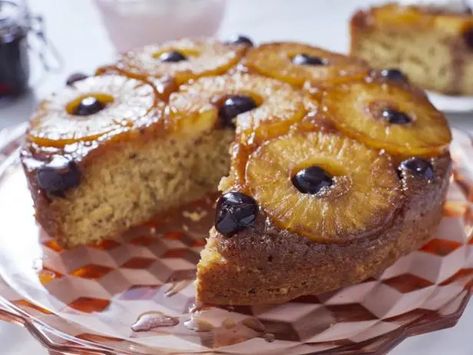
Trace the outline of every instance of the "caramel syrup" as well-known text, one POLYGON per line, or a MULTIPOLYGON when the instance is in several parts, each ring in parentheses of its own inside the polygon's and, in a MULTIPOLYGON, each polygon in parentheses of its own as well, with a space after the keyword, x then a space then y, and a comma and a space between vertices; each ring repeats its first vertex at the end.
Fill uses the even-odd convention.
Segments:
POLYGON ((88 279, 96 279, 100 278, 111 271, 112 269, 108 267, 99 265, 92 264, 88 264, 75 270, 70 273, 70 275, 88 279))
POLYGON ((213 330, 214 326, 208 321, 203 319, 205 314, 205 310, 209 308, 203 305, 197 304, 192 304, 189 308, 189 312, 190 318, 184 322, 184 327, 192 331, 199 332, 209 332, 213 330))
POLYGON ((135 332, 149 331, 155 328, 164 327, 170 327, 175 326, 179 324, 179 319, 176 317, 172 317, 164 314, 164 313, 156 311, 151 312, 147 312, 140 315, 136 321, 130 328, 135 332))
POLYGON ((184 326, 188 329, 197 332, 209 332, 213 330, 214 326, 209 322, 199 318, 199 317, 194 314, 192 314, 190 319, 184 322, 184 326))
POLYGON ((63 276, 62 274, 53 270, 51 270, 47 268, 42 268, 42 269, 38 271, 38 276, 40 281, 42 285, 46 285, 55 279, 59 279, 63 276))

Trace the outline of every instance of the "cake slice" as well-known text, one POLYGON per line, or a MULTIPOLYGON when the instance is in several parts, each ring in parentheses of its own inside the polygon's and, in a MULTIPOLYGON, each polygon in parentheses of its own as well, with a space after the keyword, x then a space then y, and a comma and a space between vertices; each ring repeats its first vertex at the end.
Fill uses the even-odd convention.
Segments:
POLYGON ((473 95, 473 15, 463 2, 463 6, 453 8, 433 2, 417 2, 411 1, 406 5, 391 3, 356 12, 353 16, 350 24, 351 38, 351 55, 364 59, 372 66, 379 69, 386 68, 398 69, 405 73, 412 82, 426 89, 454 95, 473 95))
MULTIPOLYGON (((403 165, 410 166, 403 171, 403 180, 400 184, 396 179, 393 168, 388 171, 374 171, 358 177, 366 178, 365 187, 384 193, 372 200, 370 194, 361 192, 355 184, 349 187, 340 201, 328 194, 322 203, 318 203, 316 196, 304 195, 292 185, 286 171, 273 169, 252 179, 262 181, 261 190, 241 195, 238 189, 233 188, 223 195, 217 205, 217 226, 210 231, 210 235, 198 266, 196 287, 198 301, 205 304, 232 305, 247 305, 281 303, 303 295, 323 293, 360 282, 381 272, 402 256, 418 248, 427 241, 441 217, 442 207, 446 192, 450 170, 450 157, 446 155, 435 159, 422 160, 414 158, 403 165), (381 208, 371 218, 365 214, 377 208, 381 208), (267 178, 270 173, 277 173, 276 178, 267 178), (275 190, 274 194, 269 193, 271 187, 275 190), (287 198, 277 193, 287 193, 287 198), (325 209, 317 210, 321 204, 325 209)), ((356 152, 361 165, 377 168, 389 166, 394 163, 350 139, 329 135, 311 133, 307 136, 314 150, 319 140, 346 140, 341 148, 344 156, 356 152)), ((293 157, 267 157, 274 150, 296 143, 303 136, 285 137, 267 145, 255 158, 281 160, 293 157)), ((307 175, 314 170, 316 178, 319 172, 318 166, 310 166, 303 175, 307 175)))

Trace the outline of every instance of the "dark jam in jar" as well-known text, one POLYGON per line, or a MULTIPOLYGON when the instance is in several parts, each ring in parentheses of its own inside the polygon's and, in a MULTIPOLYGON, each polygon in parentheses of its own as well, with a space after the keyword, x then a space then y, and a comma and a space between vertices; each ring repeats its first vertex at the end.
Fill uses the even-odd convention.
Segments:
POLYGON ((26 10, 23 3, 16 1, 4 1, 0 0, 0 98, 8 96, 15 96, 22 93, 26 88, 28 84, 29 72, 29 66, 26 40, 28 29, 26 10))

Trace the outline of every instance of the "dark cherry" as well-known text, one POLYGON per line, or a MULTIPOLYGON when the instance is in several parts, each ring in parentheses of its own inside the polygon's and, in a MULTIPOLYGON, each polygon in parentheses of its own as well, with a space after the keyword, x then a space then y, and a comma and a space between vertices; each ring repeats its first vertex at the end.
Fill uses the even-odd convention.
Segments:
POLYGON ((293 57, 292 62, 297 65, 313 65, 311 66, 325 65, 326 61, 322 58, 302 53, 303 54, 297 54, 297 55, 293 57))
POLYGON ((407 76, 401 71, 397 69, 393 68, 387 68, 389 69, 384 69, 380 71, 381 78, 382 77, 390 80, 402 82, 407 82, 408 80, 407 76))
POLYGON ((101 101, 96 98, 92 96, 87 96, 80 101, 79 105, 74 109, 73 114, 79 116, 86 116, 94 114, 100 111, 105 108, 105 106, 101 101))
POLYGON ((235 127, 233 120, 233 118, 242 113, 255 109, 257 106, 256 102, 250 96, 242 95, 233 95, 227 97, 219 107, 219 117, 224 127, 235 127))
POLYGON ((237 37, 229 41, 228 41, 224 43, 231 44, 241 44, 246 45, 251 47, 254 45, 252 40, 249 37, 241 35, 238 35, 237 37))
POLYGON ((432 164, 428 161, 424 159, 416 157, 414 157, 406 160, 401 163, 399 169, 402 170, 408 170, 416 175, 424 178, 430 180, 434 178, 434 170, 432 164))
POLYGON ((386 108, 381 111, 382 118, 392 124, 407 124, 411 122, 412 120, 408 115, 403 112, 394 109, 388 108, 386 108))
POLYGON ((159 60, 162 62, 178 62, 187 60, 187 58, 185 55, 178 51, 168 51, 170 52, 166 52, 162 53, 159 57, 159 60))
POLYGON ((258 206, 255 200, 251 197, 240 192, 228 192, 221 196, 217 202, 215 223, 215 227, 218 232, 227 237, 231 236, 235 233, 253 225, 254 225, 258 211, 258 206))
POLYGON ((466 45, 471 49, 473 49, 473 28, 471 28, 463 32, 463 39, 466 45))
POLYGON ((64 192, 69 189, 79 185, 81 178, 80 172, 75 162, 60 156, 55 156, 49 163, 45 163, 43 166, 39 167, 36 173, 36 179, 39 187, 52 195, 64 197, 64 192))
POLYGON ((89 77, 85 74, 81 73, 73 73, 68 77, 66 81, 66 85, 71 86, 72 86, 75 82, 80 81, 85 79, 89 77))
POLYGON ((329 174, 323 169, 317 166, 312 166, 302 170, 292 177, 292 182, 295 187, 302 193, 315 194, 319 193, 322 189, 330 187, 333 183, 333 177, 329 174))

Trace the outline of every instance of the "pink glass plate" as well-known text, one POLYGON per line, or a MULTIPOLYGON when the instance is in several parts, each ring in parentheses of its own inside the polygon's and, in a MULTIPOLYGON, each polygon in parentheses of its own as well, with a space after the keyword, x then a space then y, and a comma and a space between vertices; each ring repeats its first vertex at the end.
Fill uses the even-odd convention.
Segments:
POLYGON ((213 352, 238 354, 269 353, 295 354, 337 352, 346 354, 384 353, 409 336, 452 326, 457 322, 470 297, 473 284, 473 172, 471 164, 473 149, 471 138, 455 130, 452 151, 454 171, 441 223, 429 242, 419 250, 401 259, 377 278, 327 294, 302 297, 282 305, 243 307, 210 307, 194 310, 194 273, 207 228, 212 221, 211 198, 196 202, 127 232, 117 240, 104 242, 99 245, 64 250, 51 239, 34 223, 32 203, 16 153, 25 127, 20 127, 4 136, 0 135, 0 189, 0 212, 2 224, 0 234, 0 318, 22 324, 52 351, 87 354, 104 353, 139 354, 213 352))

